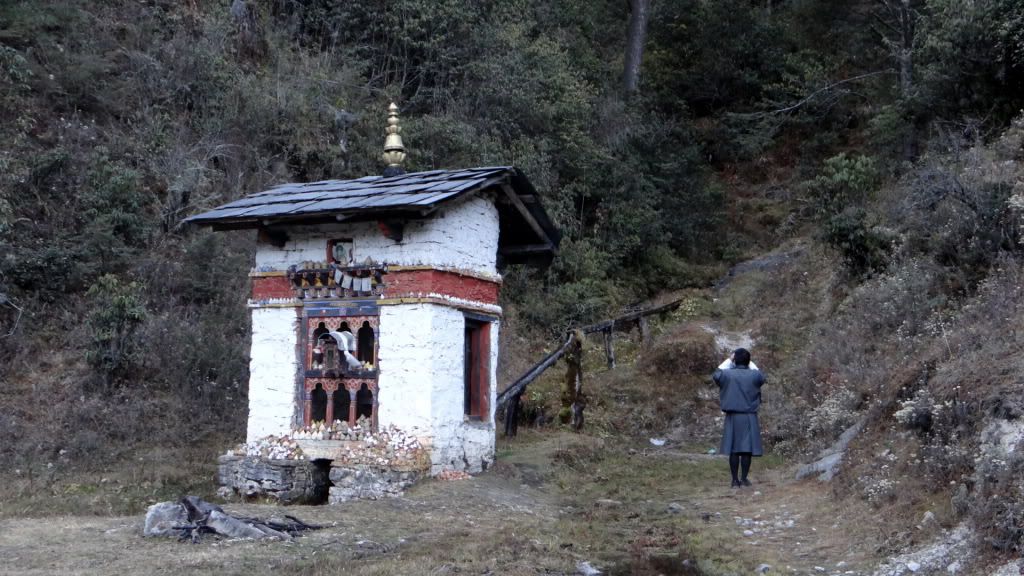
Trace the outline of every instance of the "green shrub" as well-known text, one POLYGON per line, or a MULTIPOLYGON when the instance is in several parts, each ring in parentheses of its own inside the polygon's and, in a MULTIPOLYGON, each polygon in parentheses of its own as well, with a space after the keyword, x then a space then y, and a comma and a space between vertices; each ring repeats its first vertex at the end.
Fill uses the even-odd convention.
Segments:
POLYGON ((979 481, 974 490, 975 505, 970 508, 970 515, 983 529, 990 544, 1000 550, 1019 552, 1024 548, 1024 491, 1019 480, 1024 474, 1024 457, 1015 451, 1006 461, 994 462, 989 459, 983 459, 975 475, 979 481))
POLYGON ((110 390, 116 378, 124 374, 131 365, 137 346, 133 338, 136 330, 146 316, 146 311, 142 297, 142 287, 136 282, 124 284, 115 276, 107 274, 102 276, 88 289, 87 296, 93 300, 92 310, 87 319, 87 323, 92 335, 92 343, 86 355, 86 359, 100 377, 104 390, 110 390))
POLYGON ((805 187, 818 214, 827 217, 838 214, 851 207, 863 206, 879 184, 879 175, 873 159, 864 155, 850 156, 845 153, 841 153, 826 160, 819 175, 808 182, 805 187))
POLYGON ((883 270, 888 265, 893 239, 893 235, 881 227, 872 224, 865 210, 861 208, 847 208, 846 210, 829 218, 825 224, 824 239, 830 246, 839 251, 848 270, 856 277, 883 270))

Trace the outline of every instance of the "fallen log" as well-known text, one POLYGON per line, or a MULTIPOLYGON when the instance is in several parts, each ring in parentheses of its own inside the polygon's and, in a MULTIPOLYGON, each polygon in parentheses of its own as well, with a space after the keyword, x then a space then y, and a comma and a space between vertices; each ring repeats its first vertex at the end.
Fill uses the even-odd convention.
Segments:
POLYGON ((218 506, 193 496, 187 496, 176 502, 162 502, 149 507, 144 524, 144 536, 162 536, 177 537, 179 541, 200 542, 202 535, 209 534, 230 538, 268 539, 289 540, 307 530, 315 530, 323 527, 308 524, 291 516, 275 519, 264 520, 257 518, 233 516, 218 506))

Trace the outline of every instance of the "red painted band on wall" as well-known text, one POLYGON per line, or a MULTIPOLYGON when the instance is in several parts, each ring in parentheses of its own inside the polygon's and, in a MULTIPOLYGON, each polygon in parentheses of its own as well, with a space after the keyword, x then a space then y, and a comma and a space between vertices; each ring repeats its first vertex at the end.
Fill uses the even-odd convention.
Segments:
POLYGON ((252 279, 252 299, 256 301, 279 298, 286 299, 295 297, 295 293, 289 280, 284 276, 270 276, 268 277, 256 277, 252 279))
MULTIPOLYGON (((487 304, 498 304, 500 282, 462 275, 456 272, 440 270, 395 270, 383 276, 385 287, 382 298, 416 297, 434 294, 487 304)), ((283 299, 294 298, 296 295, 291 283, 285 276, 270 276, 268 277, 254 277, 252 287, 252 299, 256 301, 279 298, 283 299)))
POLYGON ((414 297, 421 295, 435 294, 488 304, 498 304, 500 283, 444 270, 401 270, 391 272, 384 277, 385 285, 384 298, 414 297))

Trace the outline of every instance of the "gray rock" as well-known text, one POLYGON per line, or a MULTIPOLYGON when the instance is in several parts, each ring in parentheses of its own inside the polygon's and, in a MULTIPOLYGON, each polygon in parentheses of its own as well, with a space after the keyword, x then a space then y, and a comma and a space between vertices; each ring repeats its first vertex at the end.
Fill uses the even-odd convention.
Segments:
POLYGON ((843 453, 832 453, 801 467, 796 474, 796 479, 802 479, 814 475, 818 475, 818 480, 827 481, 834 477, 837 471, 838 464, 841 462, 843 453))
POLYGON ((761 564, 756 568, 756 572, 759 574, 765 574, 769 572, 771 568, 772 567, 768 564, 761 564))
POLYGON ((598 507, 602 507, 609 508, 618 507, 622 505, 621 501, 610 499, 598 499, 595 503, 598 507))
POLYGON ((594 567, 588 562, 584 561, 579 561, 576 566, 577 570, 577 574, 584 576, 598 576, 602 574, 602 571, 594 567))
POLYGON ((830 481, 838 471, 838 467, 849 444, 864 426, 866 420, 862 419, 845 430, 833 445, 819 453, 816 460, 800 468, 796 475, 796 479, 802 479, 816 474, 820 481, 830 481))
POLYGON ((676 502, 671 502, 667 508, 667 512, 671 514, 681 514, 684 510, 683 506, 676 502))
POLYGON ((185 525, 189 523, 186 509, 181 504, 174 502, 161 502, 148 507, 145 519, 143 533, 147 537, 177 537, 182 533, 173 527, 185 525))
POLYGON ((1003 565, 990 574, 993 576, 1016 576, 1024 571, 1024 565, 1021 560, 1015 560, 1003 565))
POLYGON ((961 524, 952 530, 943 532, 940 536, 925 546, 888 559, 876 568, 872 576, 906 576, 911 573, 918 572, 929 574, 938 573, 949 566, 954 561, 968 563, 978 548, 978 535, 966 524, 961 524))

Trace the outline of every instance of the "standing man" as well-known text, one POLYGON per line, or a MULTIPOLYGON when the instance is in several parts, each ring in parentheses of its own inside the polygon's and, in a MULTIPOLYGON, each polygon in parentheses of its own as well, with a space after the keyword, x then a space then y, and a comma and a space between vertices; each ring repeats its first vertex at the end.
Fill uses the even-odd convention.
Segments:
POLYGON ((712 377, 720 389, 720 406, 725 415, 723 437, 719 453, 728 454, 733 488, 751 485, 748 476, 752 456, 762 456, 763 452, 759 422, 757 413, 761 402, 761 389, 765 380, 763 374, 750 360, 750 352, 743 348, 739 348, 717 368, 712 377))

